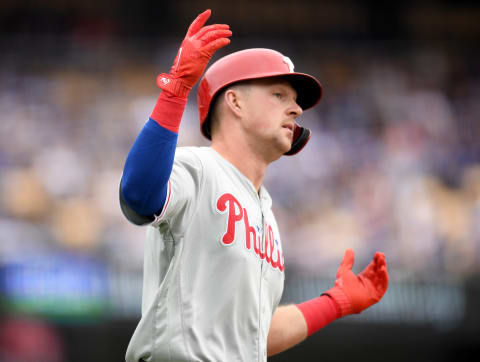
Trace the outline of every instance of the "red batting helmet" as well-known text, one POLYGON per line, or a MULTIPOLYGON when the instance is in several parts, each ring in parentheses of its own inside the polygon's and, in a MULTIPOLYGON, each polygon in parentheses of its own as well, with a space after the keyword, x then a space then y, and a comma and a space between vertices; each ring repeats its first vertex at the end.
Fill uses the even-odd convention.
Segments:
MULTIPOLYGON (((213 63, 205 73, 198 87, 197 101, 199 110, 201 131, 206 138, 211 139, 209 125, 210 107, 215 96, 224 88, 235 83, 246 80, 281 76, 289 80, 297 93, 297 103, 304 110, 312 107, 318 103, 322 94, 322 87, 318 80, 307 74, 293 72, 293 64, 289 58, 276 51, 270 49, 257 48, 239 51, 226 56, 213 63)), ((296 125, 291 150, 284 154, 292 155, 300 151, 308 141, 311 133, 309 129, 296 125)))

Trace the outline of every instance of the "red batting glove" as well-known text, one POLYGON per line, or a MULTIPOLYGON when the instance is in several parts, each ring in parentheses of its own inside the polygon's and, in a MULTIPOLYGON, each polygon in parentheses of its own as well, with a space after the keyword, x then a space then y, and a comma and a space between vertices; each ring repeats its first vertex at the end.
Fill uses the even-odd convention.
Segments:
POLYGON ((354 313, 359 313, 365 309, 376 303, 382 298, 386 291, 388 286, 388 272, 384 254, 380 252, 376 252, 370 264, 360 273, 356 276, 352 271, 352 267, 354 263, 354 253, 352 249, 347 249, 342 262, 337 272, 337 278, 333 287, 325 293, 338 303, 341 311, 341 317, 354 313))
POLYGON ((230 43, 228 37, 232 35, 228 25, 224 24, 216 24, 207 26, 203 26, 211 15, 211 10, 209 9, 199 15, 192 23, 189 28, 185 38, 182 43, 177 54, 169 74, 162 73, 157 78, 157 84, 161 89, 181 98, 187 98, 189 92, 200 78, 214 52, 230 43))

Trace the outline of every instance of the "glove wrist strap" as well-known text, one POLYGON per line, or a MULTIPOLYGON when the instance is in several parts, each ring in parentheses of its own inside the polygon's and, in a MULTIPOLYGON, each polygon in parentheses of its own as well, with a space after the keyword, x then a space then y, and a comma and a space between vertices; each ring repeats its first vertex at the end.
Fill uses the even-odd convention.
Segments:
POLYGON ((340 310, 340 317, 343 317, 350 314, 354 313, 351 303, 349 299, 342 289, 337 286, 335 286, 330 289, 321 295, 326 295, 331 297, 338 305, 340 310))
POLYGON ((158 75, 157 82, 158 87, 167 92, 180 98, 187 98, 191 88, 178 79, 174 78, 170 75, 165 73, 158 75))

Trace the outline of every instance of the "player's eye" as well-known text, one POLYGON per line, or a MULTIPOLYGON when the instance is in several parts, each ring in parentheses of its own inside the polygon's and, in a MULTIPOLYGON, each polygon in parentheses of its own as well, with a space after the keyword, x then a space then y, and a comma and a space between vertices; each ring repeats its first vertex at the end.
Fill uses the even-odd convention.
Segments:
POLYGON ((283 98, 283 94, 279 92, 274 92, 273 95, 278 98, 281 99, 283 98))

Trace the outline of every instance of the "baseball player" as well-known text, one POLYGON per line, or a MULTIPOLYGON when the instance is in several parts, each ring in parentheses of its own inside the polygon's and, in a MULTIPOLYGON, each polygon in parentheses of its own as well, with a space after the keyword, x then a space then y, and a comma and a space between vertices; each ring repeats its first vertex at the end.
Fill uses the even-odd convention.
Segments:
POLYGON ((128 154, 120 186, 121 207, 128 220, 139 225, 148 224, 145 248, 142 317, 127 348, 126 361, 266 361, 267 357, 292 347, 334 320, 352 313, 359 313, 381 299, 388 286, 388 274, 384 254, 376 253, 364 271, 357 275, 352 272, 354 253, 348 248, 339 268, 334 286, 319 297, 297 305, 279 306, 284 284, 285 261, 278 227, 271 209, 272 201, 262 182, 267 165, 284 155, 297 154, 310 139, 310 131, 296 123, 296 118, 320 100, 322 88, 319 82, 310 75, 294 72, 290 59, 271 49, 249 49, 228 55, 215 62, 205 73, 197 88, 201 131, 212 142, 210 147, 177 147, 177 134, 189 92, 199 79, 215 51, 229 44, 232 33, 227 25, 204 25, 212 13, 208 9, 193 21, 181 45, 169 74, 159 74, 157 82, 162 91, 151 115, 128 154))

